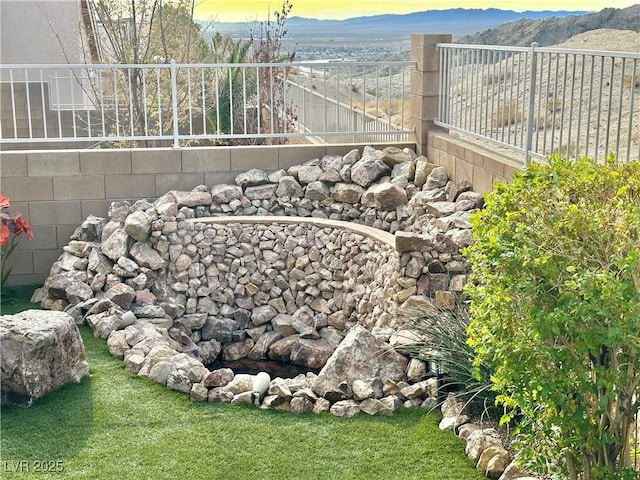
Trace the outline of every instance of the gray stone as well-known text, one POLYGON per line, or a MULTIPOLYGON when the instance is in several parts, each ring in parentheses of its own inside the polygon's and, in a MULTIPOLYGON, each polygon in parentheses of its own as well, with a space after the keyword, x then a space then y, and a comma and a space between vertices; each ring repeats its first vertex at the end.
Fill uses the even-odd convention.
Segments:
POLYGON ((320 337, 325 339, 334 349, 340 344, 344 337, 344 333, 341 331, 331 326, 330 326, 319 329, 320 337))
POLYGON ((407 358, 394 351, 381 341, 377 339, 361 325, 355 325, 348 333, 343 341, 336 349, 318 375, 314 384, 314 390, 323 397, 327 391, 335 389, 341 381, 346 381, 351 384, 358 379, 362 380, 375 377, 385 380, 389 379, 396 382, 404 379, 408 362, 407 358))
POLYGON ((289 362, 291 354, 292 347, 299 339, 299 335, 291 335, 277 341, 273 343, 269 349, 268 355, 271 359, 282 362, 289 362))
POLYGON ((121 283, 114 286, 107 290, 105 294, 105 298, 109 300, 124 310, 128 310, 130 308, 131 304, 135 298, 135 294, 134 290, 130 286, 121 283))
POLYGON ((386 182, 376 185, 372 187, 373 197, 378 208, 385 210, 394 210, 398 207, 406 204, 408 199, 406 191, 395 184, 386 182))
POLYGON ((290 404, 290 408, 292 412, 300 414, 312 412, 314 407, 314 402, 305 397, 298 396, 291 399, 290 404))
POLYGON ((284 337, 290 336, 296 333, 295 329, 291 325, 292 321, 292 317, 291 315, 279 313, 271 320, 271 323, 273 330, 279 333, 284 337))
POLYGON ((254 393, 250 391, 246 391, 235 395, 231 401, 232 404, 253 404, 254 402, 254 393))
POLYGON ((339 202, 343 202, 353 204, 359 203, 361 198, 365 191, 363 187, 354 184, 348 183, 336 183, 332 189, 332 194, 334 199, 339 202))
POLYGON ((119 358, 124 358, 125 352, 131 348, 126 338, 125 332, 122 330, 112 331, 107 340, 107 344, 110 354, 119 358))
POLYGON ((208 365, 214 362, 220 354, 222 347, 221 343, 213 339, 209 340, 203 341, 197 343, 198 355, 204 365, 208 365))
POLYGON ((461 193, 460 193, 456 199, 458 201, 463 201, 468 200, 473 202, 476 208, 482 208, 484 205, 484 196, 482 193, 471 191, 466 191, 461 193))
POLYGON ((260 360, 268 358, 268 351, 271 346, 278 340, 282 338, 281 334, 275 331, 269 331, 260 336, 256 342, 254 346, 248 354, 247 357, 253 360, 260 360))
POLYGON ((239 328, 239 324, 235 320, 223 317, 219 317, 209 316, 202 329, 201 334, 203 340, 209 340, 214 339, 222 344, 232 342, 232 333, 239 328))
POLYGON ((498 480, 515 480, 519 479, 522 480, 531 478, 533 480, 532 477, 527 477, 526 472, 519 467, 515 461, 511 461, 504 470, 502 474, 498 480))
POLYGON ((124 322, 122 319, 122 311, 116 311, 112 314, 111 311, 105 311, 100 313, 86 316, 86 322, 92 330, 95 336, 106 340, 113 331, 120 329, 124 327, 124 322))
POLYGON ((489 479, 498 479, 502 474, 508 465, 510 458, 509 454, 505 449, 500 446, 490 446, 482 452, 476 466, 477 469, 485 474, 489 479))
POLYGON ((401 164, 405 162, 410 162, 413 160, 412 155, 408 153, 397 147, 390 146, 383 148, 382 153, 381 160, 385 163, 391 167, 393 167, 398 164, 401 164))
POLYGON ((183 393, 190 393, 193 385, 193 383, 191 382, 187 373, 181 370, 176 371, 174 370, 167 375, 167 380, 166 382, 167 388, 183 393))
POLYGON ((168 377, 171 372, 173 367, 169 361, 163 360, 156 363, 149 369, 148 378, 154 382, 164 385, 166 385, 168 377))
POLYGON ((429 385, 428 380, 424 380, 408 386, 399 390, 402 396, 409 400, 419 398, 423 396, 427 393, 429 385))
POLYGON ((149 237, 151 229, 151 219, 143 211, 138 210, 131 213, 125 220, 124 227, 125 232, 135 240, 139 242, 146 242, 149 237))
POLYGON ((428 176, 424 188, 428 190, 441 187, 445 187, 449 179, 448 175, 444 167, 434 167, 428 176))
POLYGON ((201 383, 194 383, 190 392, 190 400, 194 402, 202 402, 207 401, 208 397, 208 388, 201 383))
POLYGON ((246 188, 244 193, 246 197, 250 200, 267 200, 273 197, 279 185, 275 184, 266 184, 264 185, 254 186, 246 188))
POLYGON ((206 375, 202 382, 206 387, 223 387, 230 383, 234 378, 234 373, 231 369, 227 368, 223 368, 212 371, 206 375))
POLYGON ((157 270, 165 267, 165 263, 159 253, 148 244, 138 242, 132 246, 129 252, 131 256, 140 266, 148 268, 152 270, 157 270))
POLYGON ((431 236, 422 235, 409 232, 397 231, 395 234, 395 249, 399 252, 422 252, 430 250, 434 247, 433 240, 431 236))
POLYGON ((251 320, 255 326, 259 326, 265 324, 269 322, 278 314, 275 308, 270 305, 265 305, 254 308, 251 315, 251 320))
POLYGON ((94 294, 93 290, 90 286, 85 283, 79 282, 72 282, 66 290, 66 296, 71 304, 79 304, 85 302, 90 299, 93 298, 94 294))
POLYGON ((358 161, 361 157, 360 152, 358 149, 353 149, 344 155, 342 160, 343 166, 346 165, 351 165, 358 161))
POLYGON ((502 443, 497 433, 494 429, 488 428, 489 429, 477 430, 471 433, 467 439, 467 443, 465 448, 465 452, 469 458, 477 463, 483 451, 492 446, 502 447, 502 443))
POLYGON ((360 408, 356 402, 352 400, 342 400, 333 404, 330 409, 330 413, 338 417, 348 418, 356 416, 360 412, 360 408))
POLYGON ((235 180, 235 184, 243 188, 265 184, 269 182, 268 174, 263 170, 254 168, 247 171, 236 176, 235 180))
POLYGON ((382 415, 389 416, 393 414, 394 410, 388 403, 377 399, 371 398, 367 398, 360 403, 359 407, 361 411, 370 415, 382 415))
POLYGON ((89 258, 88 269, 94 272, 98 273, 107 274, 111 272, 113 265, 113 261, 105 255, 97 248, 93 248, 89 254, 89 258))
POLYGON ((439 423, 439 430, 451 430, 455 431, 462 426, 470 422, 472 420, 466 415, 461 415, 454 417, 443 417, 439 423))
POLYGON ((467 229, 456 229, 446 233, 456 247, 459 248, 463 248, 469 246, 473 243, 473 239, 471 234, 471 230, 467 229))
POLYGON ((369 383, 359 379, 352 383, 351 387, 353 394, 355 400, 360 401, 370 398, 373 398, 374 394, 373 388, 369 383))
POLYGON ((342 181, 343 180, 339 170, 331 168, 323 172, 320 176, 318 180, 322 182, 325 182, 334 184, 342 181))
POLYGON ((381 160, 371 155, 364 156, 351 167, 351 181, 363 187, 367 187, 382 177, 390 173, 390 168, 381 160))
POLYGON ((427 212, 437 217, 443 217, 451 215, 456 212, 456 202, 437 201, 435 202, 427 202, 425 205, 427 212))
POLYGON ((483 428, 480 424, 472 423, 467 422, 459 427, 457 430, 457 434, 460 439, 466 441, 473 431, 480 430, 483 428))
POLYGON ((2 354, 0 358, 0 372, 1 404, 22 403, 29 405, 42 396, 68 383, 79 383, 83 377, 89 374, 89 368, 85 356, 84 346, 74 319, 68 314, 61 312, 37 310, 27 310, 17 314, 0 316, 0 343, 2 347, 2 354))
POLYGON ((321 181, 314 181, 307 185, 305 197, 312 200, 324 200, 329 197, 331 193, 329 186, 325 183, 321 181))
POLYGON ((407 379, 412 382, 416 382, 422 380, 427 373, 427 369, 426 364, 422 361, 413 357, 409 362, 407 370, 407 379))
POLYGON ((101 251, 109 258, 114 261, 116 261, 121 257, 127 255, 128 247, 129 237, 123 228, 118 228, 105 240, 101 243, 101 251))
POLYGON ((309 368, 318 369, 323 367, 335 349, 324 339, 313 340, 313 339, 300 338, 298 341, 293 344, 291 348, 290 361, 295 364, 303 365, 309 368))
POLYGON ((242 195, 242 190, 239 186, 233 185, 227 185, 223 184, 221 185, 217 185, 211 188, 212 203, 217 204, 227 204, 233 200, 239 199, 242 195))
POLYGON ((212 194, 203 190, 199 190, 197 186, 195 190, 189 191, 180 191, 174 190, 167 193, 174 199, 176 204, 180 207, 186 206, 186 207, 209 206, 212 202, 212 194))
POLYGON ((428 161, 426 157, 420 155, 415 161, 415 171, 414 184, 418 187, 422 188, 427 181, 427 178, 433 169, 437 167, 437 165, 433 164, 428 161))
POLYGON ((324 155, 320 160, 319 165, 321 169, 325 172, 329 170, 335 170, 340 171, 343 165, 343 156, 339 155, 324 155))
POLYGON ((330 403, 327 399, 323 398, 318 398, 315 403, 312 411, 316 414, 324 412, 328 412, 330 409, 331 404, 330 403))
POLYGON ((209 390, 208 395, 208 399, 207 397, 208 402, 222 402, 229 403, 234 399, 234 394, 225 387, 212 388, 214 389, 209 390))
POLYGON ((238 374, 234 376, 233 380, 226 385, 226 388, 230 391, 235 395, 245 392, 253 392, 254 376, 249 374, 238 374))
POLYGON ((307 184, 318 181, 319 177, 323 172, 319 166, 315 165, 304 165, 299 168, 298 173, 298 179, 301 183, 305 183, 307 184))
POLYGON ((100 242, 102 237, 102 230, 107 221, 105 218, 89 215, 73 233, 70 238, 73 240, 77 240, 89 242, 100 242))
POLYGON ((413 179, 415 174, 415 164, 411 161, 407 161, 407 162, 394 165, 391 174, 391 178, 395 180, 403 177, 407 179, 407 181, 413 179))
POLYGON ((464 413, 465 402, 459 398, 454 395, 450 394, 444 401, 441 406, 441 410, 443 417, 454 417, 464 413))
POLYGON ((246 357, 255 345, 255 342, 250 338, 243 341, 234 342, 223 345, 222 350, 222 358, 227 361, 235 361, 246 357))
POLYGON ((145 358, 144 353, 136 351, 130 354, 128 353, 133 351, 131 350, 127 351, 129 352, 125 352, 124 361, 124 366, 125 370, 135 374, 137 374, 143 365, 145 358))
POLYGON ((275 194, 279 197, 285 197, 285 196, 290 198, 295 197, 299 198, 303 196, 304 192, 302 186, 298 182, 293 176, 284 176, 279 180, 277 189, 275 194))
POLYGON ((283 169, 280 169, 275 171, 268 174, 269 181, 272 183, 279 183, 282 178, 288 175, 287 171, 283 169))
POLYGON ((314 312, 310 307, 305 305, 297 310, 293 313, 291 325, 294 330, 299 333, 302 338, 318 338, 319 336, 315 328, 314 312))

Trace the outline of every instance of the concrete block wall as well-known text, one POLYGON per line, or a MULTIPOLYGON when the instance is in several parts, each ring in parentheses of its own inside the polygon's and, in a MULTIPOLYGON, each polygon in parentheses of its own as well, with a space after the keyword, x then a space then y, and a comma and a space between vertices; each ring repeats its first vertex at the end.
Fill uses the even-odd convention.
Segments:
MULTIPOLYGON (((253 168, 259 168, 269 172, 290 167, 327 154, 344 154, 355 148, 362 150, 363 145, 347 144, 230 147, 199 147, 179 149, 132 149, 21 151, 0 151, 0 193, 10 198, 11 204, 10 212, 21 211, 31 224, 36 238, 30 241, 23 237, 8 262, 13 268, 8 285, 41 284, 77 226, 89 215, 106 216, 109 205, 116 200, 136 201, 143 198, 153 200, 171 190, 190 190, 199 185, 232 184, 238 174, 253 168)), ((396 145, 415 149, 414 143, 396 145)), ((386 145, 371 145, 379 149, 386 145)))
POLYGON ((508 157, 482 146, 456 137, 442 131, 432 130, 427 133, 426 155, 430 162, 445 167, 449 177, 458 181, 468 180, 476 192, 487 193, 491 191, 496 181, 509 181, 514 173, 522 169, 523 165, 508 157))

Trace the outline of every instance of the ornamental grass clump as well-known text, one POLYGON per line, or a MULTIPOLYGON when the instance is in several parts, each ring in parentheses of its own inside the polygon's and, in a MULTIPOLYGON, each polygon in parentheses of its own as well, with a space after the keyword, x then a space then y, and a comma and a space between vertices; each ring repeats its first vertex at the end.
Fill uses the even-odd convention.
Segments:
POLYGON ((493 365, 493 380, 499 403, 510 409, 503 422, 518 416, 516 452, 524 467, 558 478, 589 480, 638 478, 630 459, 636 446, 632 432, 640 401, 640 178, 640 162, 617 163, 610 157, 604 165, 585 158, 575 162, 556 157, 544 165, 533 164, 515 176, 511 184, 498 184, 486 198, 486 207, 472 218, 474 244, 465 251, 473 272, 466 290, 471 299, 470 345, 474 348, 478 361, 493 365))
MULTIPOLYGON (((8 265, 9 258, 17 246, 19 238, 22 234, 30 241, 34 236, 29 221, 23 218, 21 212, 12 213, 1 211, 0 216, 1 221, 0 228, 0 287, 4 288, 13 267, 8 265)), ((10 199, 0 194, 0 210, 7 210, 10 206, 10 199)))
POLYGON ((441 308, 431 305, 416 308, 407 313, 407 328, 416 333, 415 338, 423 339, 397 348, 407 355, 425 362, 431 366, 431 371, 437 373, 439 378, 438 397, 443 400, 449 393, 464 402, 471 412, 480 415, 487 413, 494 413, 495 395, 491 388, 491 369, 489 365, 479 362, 474 365, 475 354, 473 349, 468 343, 467 329, 469 325, 469 307, 467 302, 459 301, 453 309, 441 308))

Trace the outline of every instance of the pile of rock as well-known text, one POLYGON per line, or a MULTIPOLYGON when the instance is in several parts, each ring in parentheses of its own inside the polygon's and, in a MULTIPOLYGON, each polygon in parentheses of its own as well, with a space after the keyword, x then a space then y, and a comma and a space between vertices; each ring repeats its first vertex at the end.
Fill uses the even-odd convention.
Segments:
POLYGON ((476 468, 485 474, 488 478, 502 480, 538 480, 534 477, 529 476, 513 462, 500 434, 495 428, 472 422, 470 417, 465 413, 465 404, 451 394, 443 403, 441 407, 443 417, 440 423, 440 430, 453 430, 460 438, 466 442, 465 452, 470 459, 476 464, 476 468))
POLYGON ((482 196, 470 191, 468 185, 449 181, 443 169, 408 151, 389 148, 381 151, 366 147, 361 157, 357 149, 344 156, 327 156, 271 175, 256 169, 237 176, 235 185, 201 186, 190 192, 173 191, 151 203, 147 201, 113 203, 106 218, 89 217, 74 234, 36 298, 47 308, 67 311, 79 322, 86 322, 98 337, 107 339, 111 353, 122 357, 128 370, 191 395, 194 400, 258 401, 267 406, 304 411, 330 408, 335 414, 348 415, 359 410, 384 414, 402 405, 432 405, 437 381, 429 378, 429 366, 397 354, 392 347, 406 342, 398 310, 434 301, 444 307, 451 306, 466 281, 467 265, 458 249, 470 243, 468 216, 482 204, 482 196), (225 368, 210 372, 207 367, 218 359, 232 361, 245 358, 291 362, 320 372, 293 379, 274 379, 265 390, 257 377, 232 377, 225 368), (387 231, 367 231, 362 224, 387 231), (291 217, 311 217, 305 222, 291 217))

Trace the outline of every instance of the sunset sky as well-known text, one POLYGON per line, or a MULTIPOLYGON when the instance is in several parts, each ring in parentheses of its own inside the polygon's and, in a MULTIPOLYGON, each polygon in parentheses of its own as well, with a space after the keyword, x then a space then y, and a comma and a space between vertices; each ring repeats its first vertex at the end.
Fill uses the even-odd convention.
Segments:
MULTIPOLYGON (((405 0, 399 1, 383 0, 292 0, 293 9, 290 16, 296 16, 329 19, 342 19, 360 16, 393 13, 399 14, 429 10, 456 8, 498 8, 518 11, 529 10, 581 10, 598 11, 606 7, 623 8, 636 4, 639 0, 543 0, 539 2, 499 0, 467 0, 463 1, 449 0, 405 0)), ((205 20, 211 19, 220 22, 242 22, 266 19, 267 15, 280 8, 282 4, 282 0, 196 0, 196 17, 205 20)))

